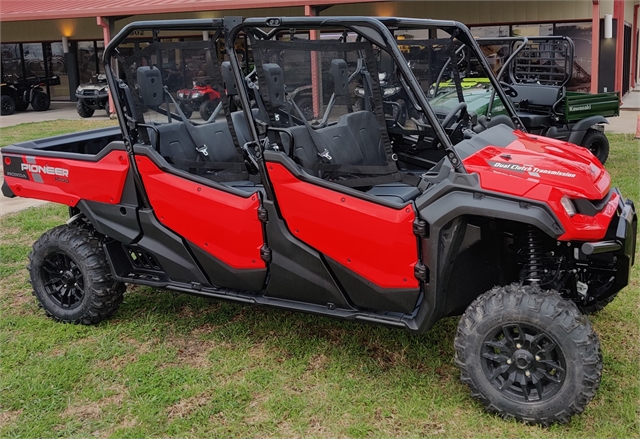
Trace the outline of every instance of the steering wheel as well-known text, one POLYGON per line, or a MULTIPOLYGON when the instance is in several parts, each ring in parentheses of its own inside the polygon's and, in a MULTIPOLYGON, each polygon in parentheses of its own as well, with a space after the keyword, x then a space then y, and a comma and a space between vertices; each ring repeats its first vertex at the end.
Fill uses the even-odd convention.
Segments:
POLYGON ((455 116, 460 112, 462 116, 464 111, 462 110, 466 110, 467 106, 466 102, 460 102, 449 112, 445 118, 442 123, 443 128, 448 128, 454 121, 455 116))
POLYGON ((516 89, 511 85, 505 82, 500 81, 500 84, 503 90, 509 97, 514 98, 518 96, 518 93, 516 89))

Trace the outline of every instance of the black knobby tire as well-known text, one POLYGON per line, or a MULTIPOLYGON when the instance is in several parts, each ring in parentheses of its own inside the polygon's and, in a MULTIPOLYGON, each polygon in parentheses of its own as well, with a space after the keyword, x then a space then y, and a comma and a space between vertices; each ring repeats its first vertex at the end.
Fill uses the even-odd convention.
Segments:
POLYGON ((193 111, 193 110, 184 103, 182 102, 179 103, 180 107, 180 108, 187 119, 190 119, 192 115, 193 111))
POLYGON ((313 101, 311 96, 300 96, 295 98, 295 102, 298 107, 307 121, 311 121, 314 117, 313 101))
POLYGON ((461 380, 470 387, 472 396, 482 402, 487 410, 507 418, 512 417, 525 422, 542 424, 565 423, 574 415, 582 412, 595 394, 601 380, 602 362, 599 340, 587 317, 581 314, 573 302, 563 299, 556 291, 542 291, 538 287, 513 284, 505 287, 497 287, 477 298, 466 310, 459 323, 455 341, 455 361, 461 371, 461 380))
POLYGON ((201 117, 206 122, 211 116, 217 107, 220 102, 220 99, 214 99, 212 100, 208 100, 202 102, 199 108, 199 113, 201 117))
POLYGON ((78 100, 76 105, 77 111, 77 112, 81 117, 86 118, 92 117, 95 111, 95 110, 91 108, 84 104, 84 102, 80 100, 78 100))
POLYGON ((593 129, 589 129, 585 135, 581 144, 584 147, 590 150, 603 165, 606 163, 609 153, 610 149, 609 142, 606 136, 603 132, 593 129))
POLYGON ((578 305, 578 307, 583 314, 592 314, 597 312, 603 309, 617 297, 618 293, 617 292, 605 298, 592 300, 588 301, 585 303, 578 305))
POLYGON ((115 313, 122 302, 126 285, 113 280, 107 259, 99 239, 89 229, 71 225, 63 225, 45 232, 34 244, 30 254, 28 267, 33 293, 48 316, 58 321, 69 323, 94 324, 109 318, 115 313))
POLYGON ((7 95, 3 95, 1 96, 0 105, 0 113, 2 116, 7 115, 12 115, 16 110, 16 103, 13 98, 7 95))
POLYGON ((49 95, 43 92, 38 91, 34 93, 31 102, 32 108, 36 111, 47 111, 50 107, 50 99, 49 95))
POLYGON ((110 105, 108 99, 107 102, 105 104, 105 109, 107 117, 110 117, 111 114, 110 109, 110 105))

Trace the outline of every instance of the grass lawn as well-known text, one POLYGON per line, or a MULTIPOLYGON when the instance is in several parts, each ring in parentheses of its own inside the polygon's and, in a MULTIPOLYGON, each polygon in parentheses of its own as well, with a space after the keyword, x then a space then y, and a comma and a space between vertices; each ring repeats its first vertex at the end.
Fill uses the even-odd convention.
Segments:
MULTIPOLYGON (((631 285, 607 308, 591 318, 603 344, 604 372, 599 392, 583 414, 576 417, 567 425, 544 428, 501 419, 485 413, 481 405, 471 399, 453 362, 453 340, 458 318, 444 319, 425 335, 416 337, 402 331, 338 321, 284 311, 246 307, 143 287, 129 287, 123 304, 113 319, 91 327, 56 323, 45 317, 31 294, 25 267, 31 244, 44 231, 67 220, 66 207, 52 204, 0 217, 0 437, 313 437, 459 437, 515 438, 638 437, 640 386, 639 370, 640 296, 640 263, 634 267, 631 285)), ((625 195, 640 201, 639 142, 628 135, 611 135, 612 150, 607 166, 625 195)), ((20 141, 35 133, 30 126, 0 130, 3 144, 12 130, 22 130, 20 141)))

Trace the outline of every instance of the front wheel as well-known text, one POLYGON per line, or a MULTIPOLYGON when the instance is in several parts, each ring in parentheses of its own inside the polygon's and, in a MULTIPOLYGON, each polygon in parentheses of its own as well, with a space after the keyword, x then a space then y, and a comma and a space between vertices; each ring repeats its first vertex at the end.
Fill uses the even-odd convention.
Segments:
POLYGON ((488 411, 527 422, 540 424, 565 423, 574 415, 580 413, 594 396, 600 382, 602 366, 599 340, 588 319, 580 313, 575 304, 562 298, 557 292, 541 290, 537 287, 513 284, 505 287, 497 287, 477 298, 466 310, 459 323, 455 340, 456 362, 461 371, 461 380, 470 387, 472 396, 482 402, 488 411))
POLYGON ((600 163, 604 165, 608 157, 610 148, 608 139, 604 133, 598 130, 593 129, 589 129, 580 145, 590 150, 596 157, 600 162, 600 163))
POLYGON ((50 99, 49 95, 41 91, 34 92, 31 102, 32 108, 36 111, 47 111, 50 107, 50 99))
POLYGON ((94 113, 95 110, 91 108, 84 104, 83 100, 78 100, 76 105, 77 111, 78 114, 83 118, 87 118, 91 117, 94 113))
POLYGON ((204 121, 208 121, 220 102, 220 100, 218 99, 203 101, 199 108, 199 112, 201 117, 204 121))
POLYGON ((112 279, 108 262, 102 246, 98 238, 87 229, 71 225, 63 225, 45 232, 35 243, 29 257, 28 269, 31 283, 35 296, 48 316, 56 320, 69 323, 94 324, 111 317, 122 302, 125 285, 112 279))
POLYGON ((0 108, 1 112, 0 113, 3 116, 8 115, 12 115, 16 110, 16 103, 13 98, 7 95, 2 95, 1 97, 0 108))

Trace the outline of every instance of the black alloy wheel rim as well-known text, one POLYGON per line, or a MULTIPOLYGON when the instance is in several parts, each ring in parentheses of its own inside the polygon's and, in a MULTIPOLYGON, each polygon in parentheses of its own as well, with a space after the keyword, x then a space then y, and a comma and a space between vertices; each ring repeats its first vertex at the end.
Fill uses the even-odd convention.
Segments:
POLYGON ((75 308, 81 304, 84 297, 84 282, 82 274, 76 263, 64 253, 57 252, 48 255, 43 262, 41 271, 44 283, 44 289, 51 299, 60 307, 66 309, 71 309, 75 308))
POLYGON ((589 149, 590 152, 597 157, 598 157, 599 154, 603 146, 601 141, 595 141, 593 142, 592 142, 588 149, 589 149))
POLYGON ((508 323, 496 328, 485 340, 482 345, 481 360, 483 370, 488 381, 506 397, 516 402, 531 403, 538 403, 548 400, 556 394, 563 385, 566 375, 566 362, 561 350, 556 342, 547 334, 536 327, 523 324, 508 323))
POLYGON ((11 111, 11 104, 8 100, 4 100, 6 101, 2 102, 2 111, 3 113, 7 113, 11 111))

